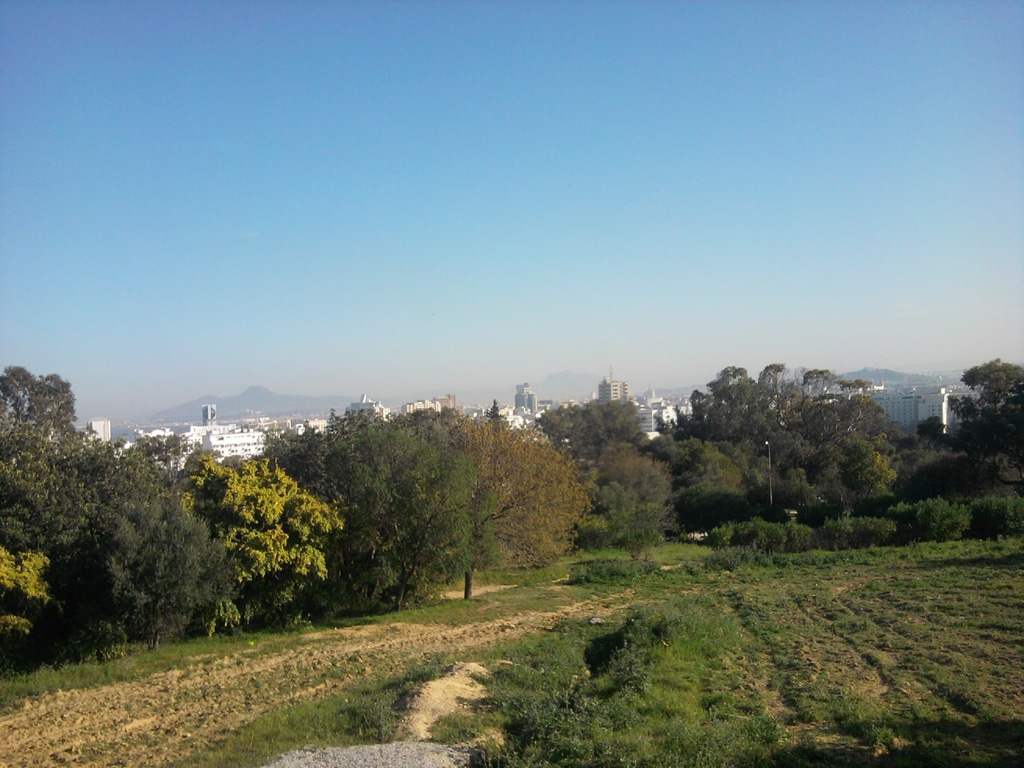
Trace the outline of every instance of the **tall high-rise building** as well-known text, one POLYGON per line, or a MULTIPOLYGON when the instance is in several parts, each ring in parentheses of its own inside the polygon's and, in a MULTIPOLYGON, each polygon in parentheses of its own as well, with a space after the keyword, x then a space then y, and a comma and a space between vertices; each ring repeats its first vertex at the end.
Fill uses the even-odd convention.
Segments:
POLYGON ((217 420, 217 408, 216 404, 207 404, 202 406, 202 422, 203 426, 210 426, 216 424, 217 420))
POLYGON ((533 392, 528 383, 516 384, 515 409, 524 409, 535 414, 538 409, 538 400, 536 394, 533 392))
POLYGON ((111 439, 111 423, 109 419, 99 418, 91 420, 87 424, 87 430, 93 434, 98 439, 104 442, 109 442, 111 439))
POLYGON ((605 377, 598 385, 598 403, 621 402, 628 402, 630 399, 630 388, 628 382, 615 380, 612 376, 611 370, 609 376, 605 377))

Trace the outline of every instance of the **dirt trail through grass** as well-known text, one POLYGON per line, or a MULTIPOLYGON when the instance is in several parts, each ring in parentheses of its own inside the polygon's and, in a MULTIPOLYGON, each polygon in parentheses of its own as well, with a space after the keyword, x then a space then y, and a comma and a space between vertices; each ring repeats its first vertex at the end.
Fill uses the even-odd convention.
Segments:
POLYGON ((22 708, 0 719, 0 767, 77 765, 108 766, 162 765, 215 742, 273 709, 342 692, 350 681, 397 670, 413 659, 440 652, 455 655, 549 628, 562 619, 608 615, 615 609, 607 598, 600 601, 582 601, 553 611, 528 611, 499 619, 461 625, 392 623, 318 632, 297 638, 292 648, 268 653, 258 647, 221 658, 201 658, 187 668, 154 674, 136 681, 95 688, 56 692, 27 701, 22 708))

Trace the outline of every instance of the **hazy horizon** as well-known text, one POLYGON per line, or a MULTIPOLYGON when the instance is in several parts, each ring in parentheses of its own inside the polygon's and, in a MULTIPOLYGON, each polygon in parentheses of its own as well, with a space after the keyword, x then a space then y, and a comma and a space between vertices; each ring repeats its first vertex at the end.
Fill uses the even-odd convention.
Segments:
POLYGON ((33 2, 0 3, 0 363, 63 376, 74 388, 80 418, 142 416, 209 394, 229 396, 256 384, 281 394, 394 396, 401 393, 508 388, 562 371, 614 373, 638 390, 703 385, 729 364, 756 372, 773 361, 796 367, 950 370, 994 359, 1024 361, 1024 9, 1018 2, 876 3, 363 3, 33 2))
MULTIPOLYGON (((166 411, 174 410, 184 405, 198 401, 214 403, 241 395, 254 387, 266 389, 275 395, 338 399, 338 403, 331 406, 340 412, 363 395, 395 408, 417 399, 431 399, 453 393, 459 395, 459 404, 465 406, 486 406, 494 399, 506 404, 513 402, 516 384, 528 383, 543 398, 552 396, 551 388, 557 385, 550 380, 562 377, 569 377, 582 383, 570 394, 555 395, 555 400, 563 400, 569 397, 586 398, 596 393, 599 381, 607 375, 574 371, 559 371, 542 378, 505 384, 467 388, 457 384, 439 389, 393 390, 384 393, 345 391, 318 393, 299 391, 280 391, 256 382, 251 383, 236 391, 227 392, 203 391, 161 405, 146 412, 119 412, 114 414, 96 412, 86 415, 78 403, 77 420, 81 425, 94 418, 106 418, 121 422, 143 422, 166 411)), ((984 361, 975 361, 958 365, 953 363, 885 368, 870 365, 832 370, 838 375, 864 370, 889 371, 907 375, 952 374, 984 361)), ((700 381, 655 384, 633 381, 616 373, 615 378, 628 381, 635 396, 652 390, 660 394, 671 391, 694 388, 702 389, 719 374, 717 370, 700 381)), ((813 366, 787 366, 788 373, 795 376, 802 370, 813 366)), ((754 379, 764 366, 746 369, 754 379)), ((199 421, 198 409, 193 420, 199 421)))

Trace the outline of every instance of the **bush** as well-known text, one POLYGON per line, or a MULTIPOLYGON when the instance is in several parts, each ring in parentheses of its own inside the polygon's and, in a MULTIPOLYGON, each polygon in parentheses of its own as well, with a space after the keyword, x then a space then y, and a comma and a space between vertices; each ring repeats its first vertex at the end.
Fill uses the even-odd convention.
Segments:
POLYGON ((734 527, 731 523, 714 528, 706 537, 705 542, 714 549, 719 550, 730 546, 733 534, 734 527))
POLYGON ((724 570, 731 571, 745 564, 760 561, 766 557, 763 553, 749 547, 727 547, 717 550, 708 556, 703 562, 704 568, 711 570, 724 570))
POLYGON ((623 560, 597 560, 572 566, 568 583, 573 585, 590 584, 631 584, 643 577, 656 573, 660 573, 660 566, 654 561, 623 560))
POLYGON ((810 527, 790 521, 785 523, 772 523, 755 517, 752 521, 731 524, 714 529, 708 536, 707 541, 713 548, 720 549, 726 547, 746 547, 769 554, 805 551, 809 546, 812 531, 810 527))
POLYGON ((919 502, 915 505, 917 525, 923 540, 941 542, 959 540, 971 525, 971 512, 969 508, 959 504, 954 504, 940 498, 919 502))
POLYGON ((818 502, 816 503, 799 507, 798 512, 798 519, 803 523, 813 528, 818 528, 824 525, 827 520, 834 520, 841 517, 843 513, 842 505, 836 503, 824 502, 818 502))
POLYGON ((970 505, 971 518, 970 533, 971 538, 988 539, 995 539, 1001 536, 1018 536, 1024 534, 1024 499, 1007 497, 1003 498, 987 497, 972 501, 970 505))
POLYGON ((810 547, 810 543, 813 531, 809 526, 790 521, 784 525, 786 537, 784 551, 788 553, 807 551, 810 547))
POLYGON ((611 536, 606 518, 599 516, 589 516, 578 524, 575 544, 578 549, 585 551, 602 549, 611 545, 611 536))
POLYGON ((769 554, 782 551, 785 544, 786 536, 783 525, 778 523, 769 523, 760 518, 754 518, 753 520, 735 525, 731 544, 751 547, 769 554))
POLYGON ((734 521, 750 520, 753 510, 745 495, 737 491, 699 485, 682 489, 678 494, 675 506, 680 530, 691 532, 700 532, 709 531, 719 525, 734 521))
POLYGON ((891 542, 895 534, 897 527, 895 520, 884 518, 861 517, 863 518, 844 518, 826 521, 822 527, 814 531, 812 538, 813 547, 834 550, 867 548, 884 545, 891 542))

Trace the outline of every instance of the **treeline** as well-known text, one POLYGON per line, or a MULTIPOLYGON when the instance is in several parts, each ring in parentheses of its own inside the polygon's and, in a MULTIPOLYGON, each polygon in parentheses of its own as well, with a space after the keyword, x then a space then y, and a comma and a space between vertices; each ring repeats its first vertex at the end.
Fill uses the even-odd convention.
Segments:
POLYGON ((728 367, 692 398, 692 415, 666 427, 650 442, 633 425, 631 405, 591 405, 547 413, 538 421, 542 430, 587 468, 596 508, 579 527, 580 546, 643 545, 664 535, 706 534, 720 528, 714 542, 748 543, 755 539, 771 548, 789 536, 788 547, 831 546, 853 541, 892 543, 939 538, 937 530, 977 536, 1011 535, 1020 531, 1018 504, 1001 500, 1018 498, 1024 479, 1024 368, 997 360, 967 370, 962 378, 975 395, 951 398, 959 428, 948 435, 937 420, 926 421, 914 434, 904 434, 870 396, 868 382, 845 380, 824 369, 790 371, 782 364, 769 365, 755 378, 739 367, 728 367), (801 529, 783 525, 795 517, 801 529))
POLYGON ((590 505, 575 463, 536 432, 515 432, 498 420, 478 424, 452 414, 403 416, 386 422, 361 414, 331 418, 325 432, 272 435, 262 460, 217 464, 209 454, 187 454, 179 438, 143 440, 130 447, 97 441, 74 430, 74 398, 69 384, 58 376, 37 377, 22 368, 8 367, 0 378, 0 643, 1 668, 121 655, 133 641, 153 646, 182 633, 212 632, 235 626, 267 626, 337 615, 400 609, 432 595, 439 586, 459 579, 470 596, 474 570, 495 565, 546 565, 571 549, 575 529, 590 505))
POLYGON ((471 597, 474 571, 497 565, 542 566, 574 548, 622 547, 639 559, 666 538, 708 534, 711 544, 776 552, 1021 533, 1020 490, 1024 481, 1024 368, 994 360, 963 374, 976 397, 954 400, 960 429, 949 435, 935 422, 903 435, 871 398, 865 382, 843 380, 824 370, 793 371, 771 364, 754 379, 743 368, 729 367, 692 398, 693 413, 649 441, 630 403, 590 404, 545 413, 536 430, 511 430, 494 411, 481 423, 451 413, 407 415, 383 422, 366 414, 332 415, 324 432, 270 434, 263 459, 245 462, 189 453, 180 438, 144 439, 129 447, 96 441, 75 431, 74 397, 67 381, 9 366, 0 378, 0 668, 119 655, 134 641, 154 646, 175 635, 401 609, 431 597, 439 587, 460 580, 471 597))

